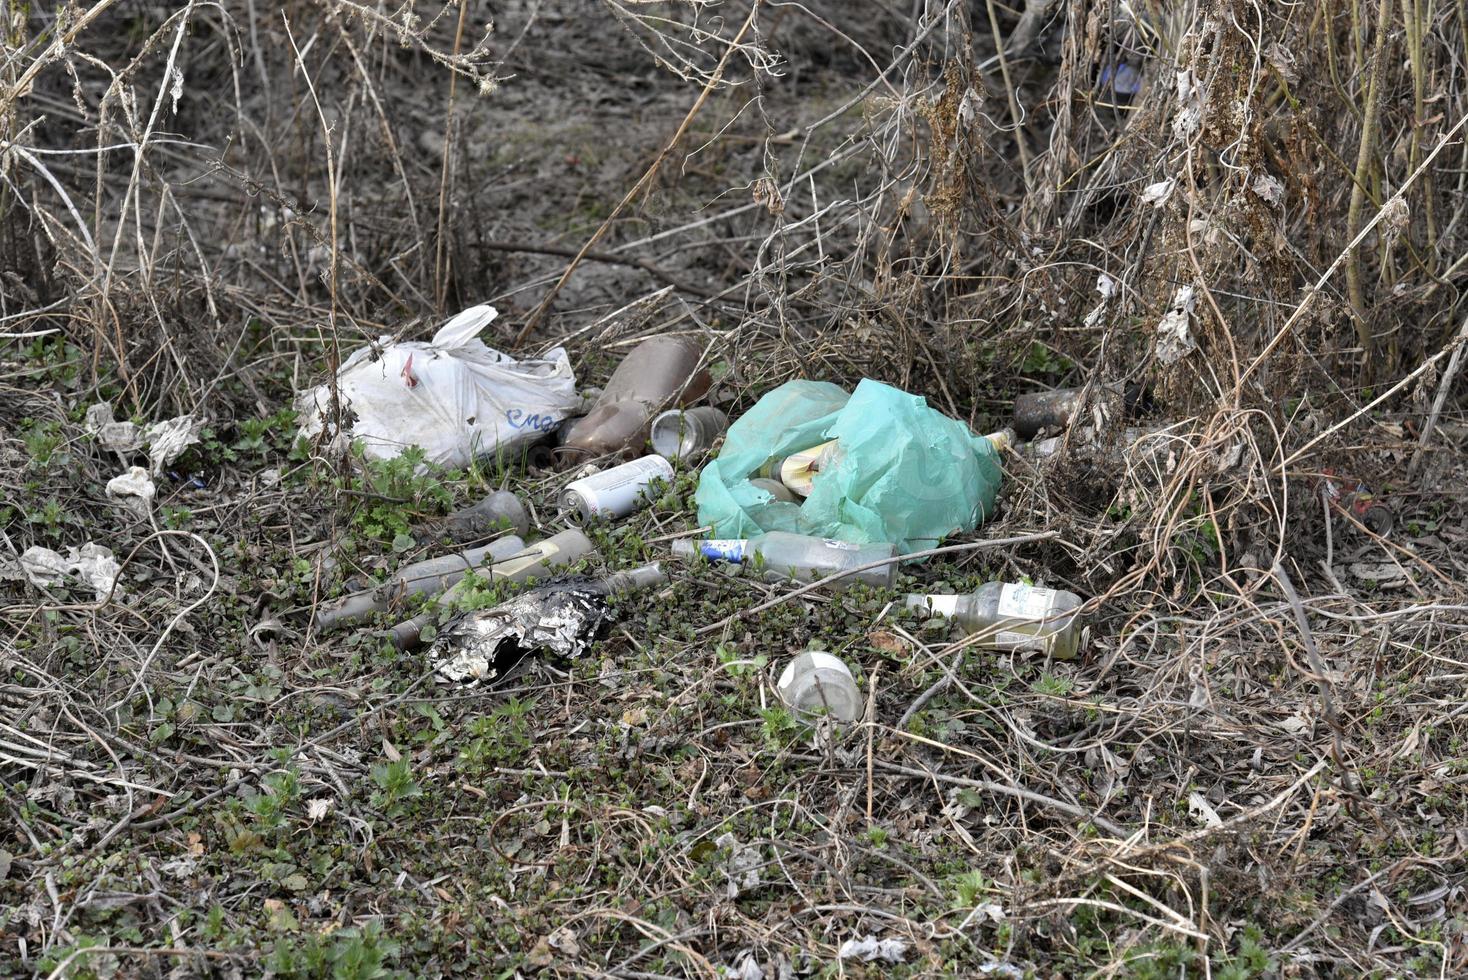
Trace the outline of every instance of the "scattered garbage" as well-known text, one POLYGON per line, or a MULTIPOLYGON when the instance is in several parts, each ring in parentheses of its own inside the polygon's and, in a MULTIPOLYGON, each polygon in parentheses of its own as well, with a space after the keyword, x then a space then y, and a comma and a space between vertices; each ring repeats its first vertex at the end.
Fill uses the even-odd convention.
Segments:
POLYGON ((455 541, 466 541, 482 537, 495 530, 507 529, 522 537, 528 532, 530 521, 523 502, 513 493, 502 489, 490 493, 477 503, 453 512, 432 529, 441 530, 455 541))
POLYGON ((840 960, 854 959, 864 962, 880 961, 890 963, 902 963, 906 959, 908 944, 904 939, 891 938, 878 940, 874 935, 868 935, 862 938, 847 940, 840 947, 837 955, 840 960))
POLYGON ((710 405, 696 408, 668 410, 654 418, 650 426, 649 437, 654 452, 669 459, 678 459, 696 456, 708 451, 729 426, 728 414, 710 405))
POLYGON ((87 431, 95 436, 100 446, 121 456, 129 456, 146 448, 149 459, 149 474, 155 477, 161 474, 165 466, 177 459, 190 446, 199 442, 205 421, 192 415, 180 416, 142 428, 130 421, 115 421, 111 403, 101 402, 88 407, 84 424, 87 431))
POLYGON ((74 575, 94 591, 98 602, 122 591, 117 583, 122 569, 112 551, 105 547, 89 542, 79 548, 71 547, 65 557, 53 550, 40 546, 31 546, 17 559, 0 568, 0 578, 26 581, 37 587, 48 588, 63 584, 69 575, 74 575))
POLYGON ((778 473, 781 482, 791 493, 801 498, 808 498, 813 491, 815 478, 818 474, 835 468, 841 457, 839 440, 830 440, 789 455, 779 462, 778 473))
POLYGON ((626 516, 650 504, 656 495, 650 492, 657 481, 670 482, 675 474, 672 465, 661 455, 649 455, 577 480, 567 485, 560 498, 559 505, 562 512, 573 520, 587 521, 595 517, 617 518, 626 516))
POLYGON ((591 411, 568 428, 562 449, 566 452, 598 456, 641 448, 652 416, 671 404, 690 405, 706 393, 711 383, 709 373, 698 368, 703 346, 696 339, 685 336, 660 336, 647 339, 632 350, 615 370, 591 411))
POLYGON ((787 664, 777 682, 778 693, 788 707, 799 714, 827 713, 838 721, 849 723, 859 720, 864 712, 860 691, 848 667, 841 659, 826 652, 812 650, 801 653, 787 664))
POLYGON ((1009 426, 993 433, 987 434, 984 438, 989 441, 997 452, 1002 453, 1015 446, 1018 441, 1018 437, 1015 430, 1009 426))
POLYGON ((1198 347, 1190 331, 1190 319, 1196 304, 1195 289, 1189 284, 1178 288, 1172 300, 1169 310, 1158 323, 1156 349, 1157 360, 1164 365, 1172 365, 1198 347))
POLYGON ((371 616, 399 606, 410 597, 442 594, 471 572, 518 555, 526 548, 523 540, 516 536, 507 536, 485 546, 414 563, 399 569, 381 585, 351 594, 318 607, 313 619, 315 628, 324 632, 363 621, 371 616))
POLYGON ((151 472, 155 477, 161 474, 165 466, 181 456, 187 448, 199 442, 204 425, 204 420, 190 415, 178 417, 148 426, 145 435, 151 472))
POLYGON ((714 847, 728 856, 724 859, 722 870, 725 876, 725 895, 732 900, 742 894, 754 891, 761 887, 762 881, 759 871, 766 863, 758 847, 741 841, 732 832, 726 831, 713 841, 714 847))
POLYGON ((138 466, 133 466, 126 472, 110 480, 106 486, 106 493, 109 498, 141 517, 147 518, 151 511, 152 502, 156 494, 156 487, 147 470, 138 466))
MULTIPOLYGON (((361 440, 369 458, 392 459, 412 445, 422 447, 427 463, 460 467, 483 455, 533 442, 558 425, 580 405, 569 360, 563 348, 552 349, 543 358, 518 361, 485 345, 477 336, 498 314, 492 306, 469 307, 443 325, 429 342, 391 342, 387 336, 352 353, 337 373, 337 384, 347 436, 361 440)), ((297 396, 302 436, 315 437, 324 431, 332 418, 330 385, 321 385, 297 396)))
MULTIPOLYGON (((703 556, 711 561, 759 564, 767 581, 784 581, 791 578, 808 582, 876 561, 897 558, 897 546, 885 542, 862 545, 842 541, 773 530, 747 539, 676 540, 672 545, 673 553, 683 557, 703 556)), ((839 589, 862 583, 878 588, 891 588, 895 581, 897 561, 893 560, 884 565, 858 572, 832 582, 829 586, 839 589)))
POLYGON ((1077 388, 1068 388, 1022 394, 1016 398, 1013 411, 1015 432, 1023 439, 1032 439, 1043 430, 1068 428, 1080 407, 1082 390, 1077 388))
POLYGON ((766 531, 790 532, 857 543, 892 542, 903 554, 932 546, 949 534, 971 530, 992 514, 1002 475, 995 446, 960 423, 930 408, 922 398, 866 378, 851 394, 831 383, 801 380, 789 382, 764 396, 728 429, 720 455, 704 465, 697 493, 698 520, 720 538, 750 538, 766 531), (772 464, 835 439, 840 444, 813 477, 810 495, 799 505, 777 498, 751 480, 773 476, 772 464))
MULTIPOLYGON (((523 581, 534 578, 548 577, 553 569, 571 564, 595 551, 593 543, 579 530, 569 529, 528 546, 508 557, 477 569, 475 573, 495 581, 523 581)), ((430 610, 392 627, 390 637, 398 649, 410 649, 420 644, 422 631, 434 621, 438 611, 430 610)), ((463 593, 464 584, 461 579, 439 597, 439 605, 447 605, 463 593)))
POLYGON ((87 410, 84 417, 86 431, 94 435, 102 447, 120 455, 131 454, 141 449, 145 443, 144 433, 136 424, 130 421, 114 421, 114 411, 110 403, 103 402, 92 405, 87 410))
POLYGON ((749 481, 753 487, 769 493, 774 499, 790 503, 799 503, 800 499, 783 484, 778 480, 766 477, 755 477, 749 481))
POLYGON ((606 603, 607 596, 663 585, 668 579, 659 564, 655 563, 600 578, 573 579, 537 587, 493 608, 466 613, 452 619, 440 629, 429 650, 429 661, 438 681, 470 686, 500 678, 529 653, 552 654, 567 658, 576 657, 588 647, 610 615, 606 603))
POLYGON ((1321 489, 1323 495, 1333 509, 1348 514, 1377 536, 1387 536, 1394 526, 1394 516, 1392 510, 1369 490, 1365 484, 1341 476, 1326 468, 1321 475, 1321 489), (1345 489, 1354 482, 1354 489, 1345 489))
POLYGON ((934 594, 911 594, 905 597, 905 606, 955 620, 969 631, 980 635, 979 645, 1000 650, 1033 650, 1062 659, 1075 659, 1080 645, 1082 624, 1076 611, 1083 603, 1079 596, 1071 592, 1019 584, 989 582, 970 595, 934 594))

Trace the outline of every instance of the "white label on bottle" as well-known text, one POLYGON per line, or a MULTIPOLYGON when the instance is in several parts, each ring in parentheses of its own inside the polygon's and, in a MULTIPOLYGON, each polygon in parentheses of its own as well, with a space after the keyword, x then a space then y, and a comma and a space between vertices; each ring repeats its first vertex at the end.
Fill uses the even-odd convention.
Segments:
POLYGON ((995 647, 1001 649, 1020 650, 1029 649, 1047 653, 1053 642, 1053 638, 1049 636, 1043 636, 1015 631, 1001 630, 995 634, 993 643, 995 647))
POLYGON ((932 614, 951 617, 955 614, 960 597, 956 595, 943 595, 929 595, 925 597, 927 607, 932 614))
POLYGON ((861 549, 862 545, 831 539, 825 539, 822 544, 828 548, 846 551, 856 551, 861 549))
POLYGON ((1001 594, 997 607, 997 613, 1000 617, 1036 620, 1043 620, 1049 615, 1053 607, 1057 594, 1057 590, 1014 584, 1007 584, 1002 587, 1001 594))

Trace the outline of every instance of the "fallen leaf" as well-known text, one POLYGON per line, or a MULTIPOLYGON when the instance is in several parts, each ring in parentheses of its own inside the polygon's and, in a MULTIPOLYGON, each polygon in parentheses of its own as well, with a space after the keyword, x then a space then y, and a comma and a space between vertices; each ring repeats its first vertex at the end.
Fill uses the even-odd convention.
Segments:
POLYGON ((876 630, 868 634, 867 640, 874 649, 884 653, 901 654, 906 653, 909 645, 901 638, 892 632, 884 630, 876 630))

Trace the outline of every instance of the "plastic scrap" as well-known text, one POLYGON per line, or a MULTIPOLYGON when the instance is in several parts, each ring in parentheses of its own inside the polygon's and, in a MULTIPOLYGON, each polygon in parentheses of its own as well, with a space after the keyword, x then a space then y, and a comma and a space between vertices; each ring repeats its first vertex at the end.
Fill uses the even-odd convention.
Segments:
POLYGON ((848 940, 842 943, 837 955, 840 960, 854 959, 865 962, 881 961, 891 963, 900 963, 905 961, 908 948, 908 944, 905 940, 893 938, 879 940, 873 935, 868 935, 864 938, 848 940))
POLYGON ((144 429, 129 421, 115 421, 111 403, 102 402, 90 406, 85 414, 85 429, 94 435, 101 446, 121 456, 127 456, 146 448, 149 459, 149 471, 152 476, 158 476, 166 465, 178 458, 189 446, 198 443, 205 421, 192 415, 180 416, 153 424, 144 429))
POLYGON ((103 402, 90 406, 85 414, 85 426, 87 431, 96 436, 98 442, 104 448, 121 455, 126 455, 141 449, 145 442, 144 432, 134 423, 130 421, 115 422, 113 408, 109 403, 103 402))
POLYGON ((78 548, 69 548, 65 557, 50 549, 39 546, 30 547, 4 573, 4 578, 23 579, 36 587, 52 587, 62 584, 69 575, 75 575, 94 591, 99 602, 122 591, 116 584, 122 570, 110 549, 90 542, 78 548))
POLYGON ((995 446, 963 424, 930 408, 922 398, 867 378, 850 394, 831 383, 801 380, 789 382, 766 395, 728 429, 720 455, 704 467, 696 497, 699 521, 718 538, 751 538, 764 531, 787 531, 857 543, 892 542, 904 553, 931 547, 948 534, 971 530, 992 514, 1002 475, 995 446), (811 493, 802 505, 781 501, 751 483, 763 466, 835 438, 840 452, 814 477, 811 493))
POLYGON ((155 476, 161 473, 164 467, 179 457, 190 446, 199 442, 205 421, 190 415, 175 418, 149 426, 145 433, 151 472, 155 476))
MULTIPOLYGON (((336 375, 344 419, 352 418, 345 434, 361 440, 369 458, 393 459, 413 444, 422 448, 427 462, 447 466, 461 466, 482 455, 535 441, 554 429, 580 405, 569 360, 563 348, 552 349, 543 358, 518 361, 484 344, 477 336, 498 314, 492 306, 482 305, 464 310, 441 327, 429 342, 390 342, 390 337, 353 352, 336 375)), ((303 419, 300 435, 314 438, 326 428, 331 412, 331 386, 323 385, 299 394, 296 405, 303 419)))
POLYGON ((150 513, 152 501, 156 494, 156 487, 147 470, 138 466, 133 466, 126 472, 110 480, 106 486, 106 492, 109 498, 144 518, 150 513))

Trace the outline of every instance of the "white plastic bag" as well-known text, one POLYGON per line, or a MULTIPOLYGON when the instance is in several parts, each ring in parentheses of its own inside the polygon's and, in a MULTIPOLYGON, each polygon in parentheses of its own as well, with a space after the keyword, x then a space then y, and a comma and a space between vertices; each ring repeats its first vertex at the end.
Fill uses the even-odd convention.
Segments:
MULTIPOLYGON (((449 467, 466 465, 471 459, 540 438, 580 406, 567 353, 558 346, 539 359, 518 361, 485 345, 476 335, 498 315, 493 306, 479 305, 465 310, 447 322, 428 343, 379 341, 382 346, 358 349, 342 365, 337 375, 348 436, 362 441, 368 458, 393 459, 409 446, 421 446, 427 461, 449 467)), ((300 394, 297 401, 302 436, 313 437, 323 430, 330 408, 330 386, 323 385, 300 394)))

